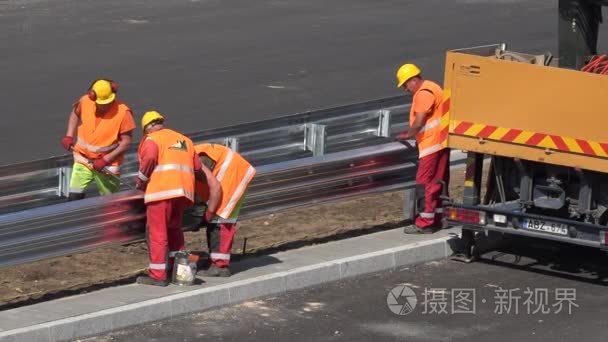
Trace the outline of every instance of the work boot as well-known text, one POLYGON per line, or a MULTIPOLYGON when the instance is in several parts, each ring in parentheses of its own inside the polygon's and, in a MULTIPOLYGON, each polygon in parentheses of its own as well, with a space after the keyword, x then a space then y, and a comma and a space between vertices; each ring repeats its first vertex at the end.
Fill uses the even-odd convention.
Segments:
POLYGON ((157 280, 152 278, 148 276, 140 276, 136 278, 136 283, 144 285, 150 285, 164 287, 168 286, 169 282, 168 280, 157 280))
POLYGON ((230 277, 231 273, 228 267, 218 267, 212 264, 209 268, 198 271, 197 274, 198 276, 215 277, 230 277))
POLYGON ((435 227, 432 226, 427 228, 420 228, 414 225, 410 225, 412 226, 408 226, 404 227, 404 233, 407 234, 432 234, 438 231, 439 229, 435 227))

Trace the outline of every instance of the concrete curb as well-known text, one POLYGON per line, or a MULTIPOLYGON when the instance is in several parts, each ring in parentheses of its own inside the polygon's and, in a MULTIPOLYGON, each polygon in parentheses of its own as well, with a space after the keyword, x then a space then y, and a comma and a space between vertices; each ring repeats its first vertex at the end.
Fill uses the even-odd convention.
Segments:
POLYGON ((49 341, 66 340, 105 333, 114 330, 136 325, 240 302, 258 297, 276 294, 346 278, 449 257, 453 253, 449 243, 455 238, 450 236, 408 244, 402 246, 314 264, 275 273, 208 287, 108 309, 96 312, 6 331, 0 333, 0 341, 49 341))

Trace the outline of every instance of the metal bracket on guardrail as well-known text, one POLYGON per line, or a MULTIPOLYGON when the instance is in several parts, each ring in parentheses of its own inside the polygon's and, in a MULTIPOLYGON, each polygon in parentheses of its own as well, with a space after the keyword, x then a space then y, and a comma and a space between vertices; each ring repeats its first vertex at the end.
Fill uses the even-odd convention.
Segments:
POLYGON ((68 197, 69 193, 69 187, 71 176, 72 168, 70 167, 61 167, 59 170, 58 182, 59 182, 57 190, 57 196, 64 197, 68 197))
POLYGON ((312 123, 306 123, 305 126, 305 139, 304 144, 305 148, 313 153, 313 156, 321 156, 325 154, 326 127, 327 126, 323 125, 312 123))
POLYGON ((391 136, 391 114, 389 110, 380 110, 379 113, 379 123, 378 127, 377 136, 382 137, 387 137, 387 138, 391 136))
POLYGON ((233 151, 237 152, 239 151, 238 147, 238 138, 236 137, 228 137, 224 139, 224 145, 229 148, 233 151))

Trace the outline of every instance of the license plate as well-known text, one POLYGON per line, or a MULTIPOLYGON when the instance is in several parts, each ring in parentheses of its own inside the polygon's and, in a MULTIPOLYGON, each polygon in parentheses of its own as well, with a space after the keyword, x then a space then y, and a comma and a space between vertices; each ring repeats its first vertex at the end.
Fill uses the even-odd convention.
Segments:
POLYGON ((523 228, 530 230, 560 235, 568 235, 568 226, 564 224, 559 223, 540 220, 525 219, 523 222, 523 228))

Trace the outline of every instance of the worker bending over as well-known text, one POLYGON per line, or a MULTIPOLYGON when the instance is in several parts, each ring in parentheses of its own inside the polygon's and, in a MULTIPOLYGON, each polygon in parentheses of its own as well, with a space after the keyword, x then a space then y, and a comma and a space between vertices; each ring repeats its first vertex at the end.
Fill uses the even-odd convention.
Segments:
POLYGON ((68 122, 66 135, 61 139, 61 144, 67 151, 73 151, 74 163, 71 176, 68 200, 84 199, 86 187, 94 180, 101 195, 113 193, 120 189, 120 182, 118 178, 125 154, 131 143, 131 135, 136 126, 131 111, 127 105, 116 98, 118 86, 113 80, 100 79, 93 82, 89 88, 88 93, 83 96, 73 106, 68 122), (74 134, 77 127, 77 139, 74 139, 74 134))
POLYGON ((164 117, 156 111, 151 111, 144 114, 141 123, 144 134, 138 150, 140 166, 136 182, 136 187, 145 191, 144 200, 147 206, 147 234, 149 246, 149 269, 148 276, 139 276, 136 283, 160 286, 168 285, 168 274, 173 265, 173 260, 176 252, 184 250, 184 237, 182 229, 182 219, 185 208, 192 205, 194 201, 195 178, 208 186, 210 195, 208 202, 209 210, 215 210, 218 206, 221 194, 221 189, 218 182, 208 168, 202 165, 191 140, 185 136, 164 126, 164 117))
MULTIPOLYGON (((216 208, 208 207, 203 218, 203 224, 206 228, 207 242, 210 255, 210 265, 198 272, 199 275, 217 277, 227 277, 231 274, 229 269, 232 245, 237 227, 237 221, 241 207, 245 197, 246 189, 256 173, 256 169, 239 154, 224 146, 215 144, 201 144, 195 146, 195 151, 201 159, 203 164, 209 166, 221 186, 222 194, 219 204, 216 208)), ((196 187, 197 202, 209 202, 209 186, 197 180, 196 187)))
POLYGON ((397 87, 402 87, 407 92, 413 94, 413 99, 410 111, 409 122, 409 129, 397 136, 397 140, 404 141, 415 137, 419 153, 419 164, 416 177, 417 193, 424 192, 424 210, 416 215, 414 226, 406 227, 404 231, 409 234, 426 233, 432 233, 442 228, 442 217, 443 211, 440 197, 444 183, 447 188, 449 181, 449 162, 450 152, 442 143, 440 134, 441 130, 440 126, 442 115, 441 106, 443 99, 443 92, 440 86, 433 82, 422 78, 420 69, 412 64, 405 64, 397 70, 397 87))

